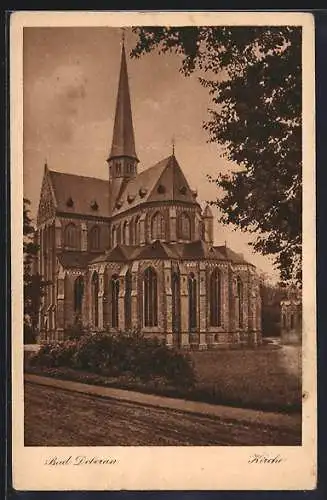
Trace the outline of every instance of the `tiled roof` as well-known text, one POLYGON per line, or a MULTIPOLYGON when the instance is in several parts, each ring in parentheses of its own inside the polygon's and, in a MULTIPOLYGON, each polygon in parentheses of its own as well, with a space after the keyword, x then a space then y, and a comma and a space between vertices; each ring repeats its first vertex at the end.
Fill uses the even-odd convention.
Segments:
POLYGON ((182 256, 182 258, 187 259, 199 259, 220 260, 228 260, 224 254, 214 247, 209 245, 209 244, 202 240, 198 240, 184 245, 182 256))
POLYGON ((90 260, 90 258, 89 254, 77 251, 65 251, 65 252, 58 254, 58 259, 60 263, 65 269, 70 268, 86 268, 90 260))
POLYGON ((102 217, 109 217, 109 190, 108 181, 92 177, 88 177, 58 172, 50 170, 49 172, 51 184, 52 184, 57 205, 57 210, 61 212, 102 217))
POLYGON ((119 245, 93 260, 92 263, 101 262, 108 262, 112 261, 121 262, 144 259, 158 259, 206 260, 210 260, 249 264, 237 254, 226 247, 213 247, 201 240, 196 241, 189 243, 167 243, 157 240, 147 245, 136 246, 119 245))
POLYGON ((242 264, 248 264, 252 265, 251 263, 247 262, 242 254, 239 254, 233 251, 229 248, 227 246, 223 245, 224 246, 215 246, 214 248, 216 249, 222 254, 229 260, 235 263, 242 264))
POLYGON ((139 246, 130 246, 119 244, 103 254, 98 256, 92 260, 92 263, 102 262, 105 261, 124 262, 130 260, 133 256, 139 250, 139 246))
POLYGON ((191 189, 174 155, 172 155, 162 160, 153 166, 140 173, 128 182, 112 214, 117 215, 146 202, 178 201, 195 204, 196 203, 195 194, 191 189))

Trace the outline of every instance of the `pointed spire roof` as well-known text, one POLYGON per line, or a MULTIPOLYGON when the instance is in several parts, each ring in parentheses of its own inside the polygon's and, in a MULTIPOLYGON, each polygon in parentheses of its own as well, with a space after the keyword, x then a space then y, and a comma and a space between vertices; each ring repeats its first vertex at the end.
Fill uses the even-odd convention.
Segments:
POLYGON ((135 149, 135 144, 133 124, 131 106, 129 86, 127 69, 126 56, 124 42, 122 43, 121 62, 119 82, 116 105, 116 109, 113 133, 112 145, 109 159, 116 157, 123 157, 125 156, 134 158, 138 160, 135 149))
POLYGON ((203 217, 208 218, 213 218, 213 214, 211 209, 209 205, 207 204, 205 208, 203 213, 203 217))

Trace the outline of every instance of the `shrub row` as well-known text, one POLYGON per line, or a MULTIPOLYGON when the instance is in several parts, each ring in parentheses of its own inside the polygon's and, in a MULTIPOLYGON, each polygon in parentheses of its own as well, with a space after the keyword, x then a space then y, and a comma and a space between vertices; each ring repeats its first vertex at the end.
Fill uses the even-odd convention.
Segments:
POLYGON ((165 384, 172 384, 177 387, 189 388, 194 386, 195 380, 194 367, 191 358, 187 355, 167 346, 157 338, 145 338, 137 332, 113 334, 100 333, 93 335, 87 334, 78 339, 73 339, 53 344, 42 345, 39 351, 30 360, 31 365, 54 367, 69 367, 111 377, 117 377, 127 374, 143 381, 152 380, 158 380, 165 384))

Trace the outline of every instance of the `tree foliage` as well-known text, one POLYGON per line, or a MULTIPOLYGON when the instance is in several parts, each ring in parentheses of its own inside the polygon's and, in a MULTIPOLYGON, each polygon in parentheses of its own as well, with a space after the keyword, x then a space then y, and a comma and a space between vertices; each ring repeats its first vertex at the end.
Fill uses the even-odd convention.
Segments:
POLYGON ((36 260, 39 247, 35 241, 35 231, 30 214, 29 207, 30 203, 28 199, 24 199, 23 208, 23 245, 24 273, 23 279, 24 283, 24 327, 25 341, 32 342, 34 337, 38 319, 38 314, 45 284, 41 276, 35 271, 34 266, 36 260))
POLYGON ((236 168, 228 174, 217 173, 217 177, 208 179, 223 190, 223 196, 211 202, 220 209, 220 221, 252 233, 254 237, 253 248, 264 255, 272 255, 283 280, 294 280, 301 283, 302 215, 302 196, 301 47, 301 29, 297 27, 212 27, 161 27, 133 28, 138 38, 131 55, 136 58, 155 49, 160 53, 173 52, 181 55, 181 71, 186 77, 196 71, 201 73, 200 83, 207 88, 212 98, 212 107, 209 119, 204 125, 209 135, 209 141, 217 143, 223 147, 225 157, 236 164, 236 168))

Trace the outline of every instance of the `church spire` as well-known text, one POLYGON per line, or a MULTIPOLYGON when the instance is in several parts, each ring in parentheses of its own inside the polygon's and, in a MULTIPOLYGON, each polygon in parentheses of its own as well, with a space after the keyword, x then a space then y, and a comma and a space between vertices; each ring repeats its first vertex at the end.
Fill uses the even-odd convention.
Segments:
POLYGON ((109 210, 111 214, 119 202, 120 197, 128 181, 137 175, 137 165, 139 161, 136 154, 130 95, 127 68, 124 39, 122 40, 121 63, 114 125, 111 151, 107 161, 109 166, 109 210))
POLYGON ((119 82, 116 105, 115 119, 114 124, 112 144, 110 155, 107 161, 109 161, 115 158, 130 158, 138 161, 135 149, 135 144, 133 123, 132 116, 130 96, 129 86, 124 39, 124 33, 123 35, 122 43, 121 60, 119 82))

